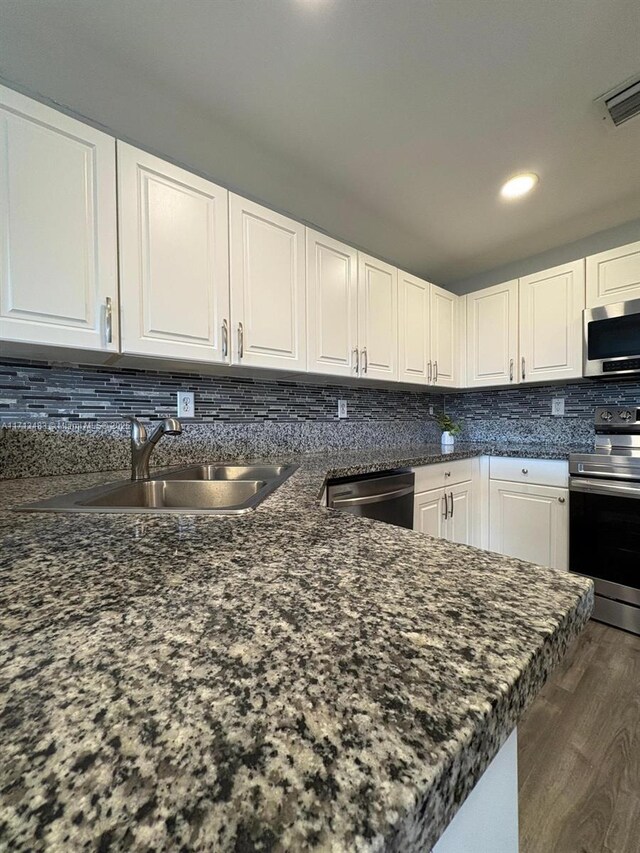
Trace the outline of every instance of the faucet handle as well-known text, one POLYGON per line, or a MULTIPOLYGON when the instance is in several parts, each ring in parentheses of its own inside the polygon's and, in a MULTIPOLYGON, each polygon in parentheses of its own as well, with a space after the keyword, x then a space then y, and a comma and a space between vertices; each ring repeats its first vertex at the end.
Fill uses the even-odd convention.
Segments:
POLYGON ((131 422, 131 436, 132 440, 142 442, 146 441, 147 435, 145 427, 139 419, 134 416, 128 415, 124 415, 124 420, 131 422))

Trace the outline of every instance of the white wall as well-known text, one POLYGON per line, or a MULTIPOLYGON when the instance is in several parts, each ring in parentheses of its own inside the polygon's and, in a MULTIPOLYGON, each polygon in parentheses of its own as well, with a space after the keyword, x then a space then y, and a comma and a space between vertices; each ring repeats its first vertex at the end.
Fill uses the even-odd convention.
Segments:
POLYGON ((459 281, 445 284, 448 289, 460 294, 468 293, 527 275, 629 243, 640 240, 640 219, 635 219, 624 224, 589 236, 544 252, 473 276, 459 281))

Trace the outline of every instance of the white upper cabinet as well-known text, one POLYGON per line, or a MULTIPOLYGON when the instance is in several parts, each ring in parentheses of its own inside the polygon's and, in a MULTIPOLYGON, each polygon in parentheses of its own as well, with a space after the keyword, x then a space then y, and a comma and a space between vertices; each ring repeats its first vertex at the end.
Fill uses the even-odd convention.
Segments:
POLYGON ((6 88, 0 87, 0 289, 0 338, 32 344, 110 351, 118 351, 115 140, 110 136, 6 88))
POLYGON ((234 194, 229 194, 230 241, 231 313, 233 318, 232 363, 258 367, 306 371, 305 268, 305 230, 303 225, 264 207, 234 194))
POLYGON ((518 381, 517 365, 518 351, 518 281, 514 280, 467 295, 467 386, 487 386, 505 384, 518 381))
POLYGON ((431 285, 430 309, 431 383, 437 385, 447 387, 456 387, 458 382, 458 365, 459 361, 458 342, 458 320, 457 313, 459 296, 435 285, 431 285))
POLYGON ((360 375, 367 378, 398 380, 398 289, 397 268, 362 253, 358 253, 359 268, 358 283, 358 303, 360 358, 360 375))
POLYGON ((122 352, 204 362, 227 362, 229 358, 229 295, 227 191, 200 177, 124 143, 118 142, 118 165, 122 352))
POLYGON ((582 312, 585 306, 585 288, 584 259, 521 278, 519 284, 520 344, 520 361, 518 367, 521 381, 552 381, 582 376, 582 312))
POLYGON ((307 347, 308 371, 316 373, 343 376, 356 376, 358 367, 358 259, 356 250, 331 238, 307 228, 306 236, 307 292, 307 347))
POLYGON ((408 274, 398 271, 398 293, 399 315, 398 331, 399 343, 399 370, 398 377, 400 381, 409 382, 425 385, 430 381, 430 309, 431 287, 429 283, 408 274))
POLYGON ((586 261, 586 306, 590 308, 628 300, 640 299, 640 242, 636 242, 588 257, 586 261))

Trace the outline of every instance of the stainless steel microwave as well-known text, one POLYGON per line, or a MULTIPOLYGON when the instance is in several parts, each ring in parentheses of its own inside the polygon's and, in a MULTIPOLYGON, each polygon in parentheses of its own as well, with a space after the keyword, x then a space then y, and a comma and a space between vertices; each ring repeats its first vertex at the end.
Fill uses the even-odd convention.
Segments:
POLYGON ((640 374, 640 300, 632 300, 584 310, 584 365, 583 374, 587 377, 599 376, 603 377, 625 375, 640 374))

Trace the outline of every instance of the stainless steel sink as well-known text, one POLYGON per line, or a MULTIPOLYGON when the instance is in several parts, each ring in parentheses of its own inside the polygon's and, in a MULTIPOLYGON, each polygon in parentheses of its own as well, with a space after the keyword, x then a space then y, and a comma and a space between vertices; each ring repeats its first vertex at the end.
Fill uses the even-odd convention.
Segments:
POLYGON ((271 465, 243 465, 215 464, 207 465, 203 464, 189 467, 174 471, 167 471, 154 475, 165 480, 196 480, 213 481, 217 480, 234 481, 259 480, 269 482, 282 476, 287 466, 271 465))
POLYGON ((120 481, 16 507, 22 511, 101 512, 108 513, 182 513, 241 514, 252 510, 277 488, 295 471, 297 466, 261 466, 199 465, 164 473, 148 480, 120 481), (266 477, 256 477, 262 471, 266 477))

